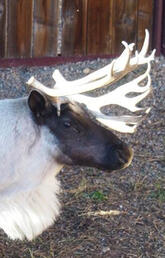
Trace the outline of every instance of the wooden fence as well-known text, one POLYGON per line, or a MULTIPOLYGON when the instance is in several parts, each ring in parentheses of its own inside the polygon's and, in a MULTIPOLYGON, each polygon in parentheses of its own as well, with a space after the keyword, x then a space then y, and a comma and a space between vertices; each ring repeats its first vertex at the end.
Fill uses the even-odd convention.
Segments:
POLYGON ((128 42, 135 42, 139 49, 143 41, 145 28, 149 29, 152 34, 153 0, 0 0, 0 57, 7 58, 40 57, 52 56, 55 57, 59 55, 64 56, 74 56, 95 55, 102 54, 115 55, 121 52, 121 41, 124 40, 128 42))

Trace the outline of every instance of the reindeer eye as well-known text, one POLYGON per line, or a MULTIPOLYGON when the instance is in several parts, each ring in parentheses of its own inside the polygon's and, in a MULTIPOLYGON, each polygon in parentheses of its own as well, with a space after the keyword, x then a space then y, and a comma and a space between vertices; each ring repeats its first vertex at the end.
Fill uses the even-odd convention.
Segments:
POLYGON ((65 127, 67 128, 71 127, 71 123, 67 121, 65 121, 64 124, 65 127))

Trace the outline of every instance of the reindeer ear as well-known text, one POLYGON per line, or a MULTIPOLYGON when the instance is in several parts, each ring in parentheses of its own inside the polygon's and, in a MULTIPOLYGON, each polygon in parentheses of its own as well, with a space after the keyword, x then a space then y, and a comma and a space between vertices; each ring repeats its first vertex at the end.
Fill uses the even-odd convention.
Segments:
POLYGON ((36 117, 39 117, 45 114, 45 112, 47 109, 48 105, 46 97, 39 92, 35 90, 32 90, 28 98, 28 103, 29 107, 33 113, 36 117))

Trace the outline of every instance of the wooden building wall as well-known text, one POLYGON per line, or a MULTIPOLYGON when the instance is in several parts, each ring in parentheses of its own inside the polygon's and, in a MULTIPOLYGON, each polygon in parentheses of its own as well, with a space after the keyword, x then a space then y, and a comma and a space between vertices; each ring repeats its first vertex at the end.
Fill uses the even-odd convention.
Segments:
POLYGON ((153 6, 154 1, 150 0, 0 0, 0 58, 16 58, 58 56, 77 56, 105 54, 111 55, 115 55, 121 52, 121 41, 124 40, 128 42, 135 42, 139 49, 143 41, 145 28, 148 28, 152 35, 153 6))

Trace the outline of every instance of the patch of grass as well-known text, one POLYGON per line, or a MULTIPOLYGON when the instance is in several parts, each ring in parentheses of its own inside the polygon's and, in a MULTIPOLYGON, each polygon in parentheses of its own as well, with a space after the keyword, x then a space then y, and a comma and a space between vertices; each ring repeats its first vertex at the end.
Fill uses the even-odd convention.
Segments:
POLYGON ((154 190, 151 194, 151 197, 157 199, 161 202, 165 202, 165 189, 160 183, 156 183, 158 184, 155 184, 155 189, 156 187, 155 192, 154 190))
POLYGON ((89 198, 96 201, 102 201, 107 200, 107 196, 101 191, 97 190, 98 191, 93 191, 89 193, 83 193, 82 196, 86 198, 89 198))

